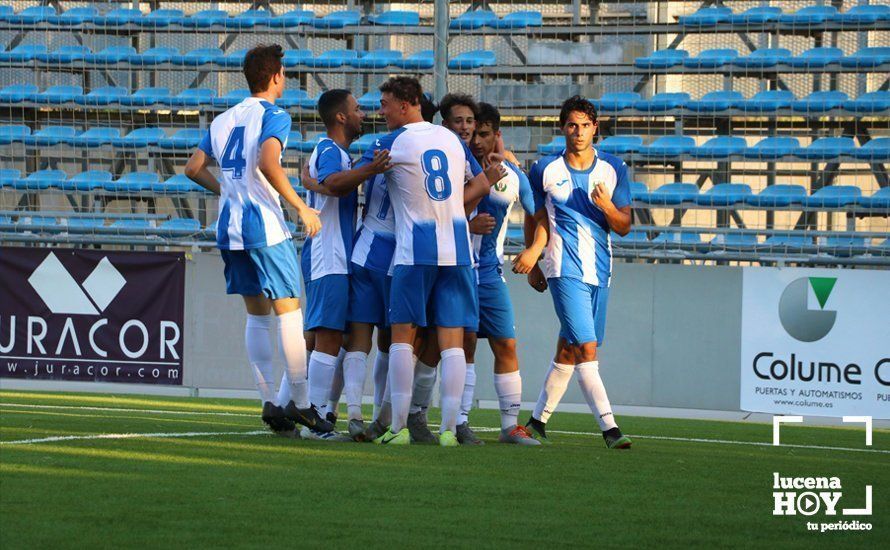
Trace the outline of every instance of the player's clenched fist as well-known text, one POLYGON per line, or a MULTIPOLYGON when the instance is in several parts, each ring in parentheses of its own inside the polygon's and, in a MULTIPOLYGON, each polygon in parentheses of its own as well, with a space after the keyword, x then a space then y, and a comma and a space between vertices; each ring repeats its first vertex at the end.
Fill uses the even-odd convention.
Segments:
POLYGON ((614 207, 609 190, 603 183, 598 183, 591 193, 591 198, 595 205, 604 211, 614 207))
POLYGON ((320 230, 322 226, 321 221, 318 215, 320 211, 307 207, 298 210, 298 215, 304 225, 306 233, 308 237, 314 237, 320 230))
POLYGON ((485 174, 490 184, 493 185, 500 181, 502 179, 507 176, 507 170, 502 163, 492 164, 485 169, 485 174))

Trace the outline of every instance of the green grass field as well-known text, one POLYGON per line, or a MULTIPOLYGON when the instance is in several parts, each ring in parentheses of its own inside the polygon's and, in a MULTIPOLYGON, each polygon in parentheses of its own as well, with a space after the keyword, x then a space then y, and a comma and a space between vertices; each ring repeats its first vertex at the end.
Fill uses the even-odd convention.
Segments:
MULTIPOLYGON (((257 401, 1 391, 0 400, 0 548, 140 547, 366 547, 517 546, 526 547, 833 546, 878 548, 890 541, 890 432, 875 430, 873 447, 865 448, 863 429, 796 427, 783 428, 783 442, 794 446, 772 447, 772 425, 619 417, 623 430, 636 437, 632 451, 606 450, 590 415, 556 413, 549 424, 555 445, 526 449, 497 444, 495 431, 483 433, 488 445, 474 448, 388 447, 366 444, 294 441, 262 433, 257 401), (773 517, 773 471, 785 476, 838 476, 845 492, 838 508, 862 508, 865 484, 873 485, 873 516, 773 517), (805 521, 854 520, 872 523, 871 532, 808 532, 805 521), (127 438, 99 438, 103 434, 129 434, 127 438)), ((474 411, 471 422, 478 427, 497 427, 496 411, 474 411)))

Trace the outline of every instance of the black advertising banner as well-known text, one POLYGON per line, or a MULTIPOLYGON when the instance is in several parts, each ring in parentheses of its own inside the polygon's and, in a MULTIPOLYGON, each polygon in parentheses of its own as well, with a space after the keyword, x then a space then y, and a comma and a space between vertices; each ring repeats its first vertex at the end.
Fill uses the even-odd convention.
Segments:
POLYGON ((182 385, 185 261, 182 253, 152 253, 97 250, 0 247, 0 378, 37 379, 182 385))

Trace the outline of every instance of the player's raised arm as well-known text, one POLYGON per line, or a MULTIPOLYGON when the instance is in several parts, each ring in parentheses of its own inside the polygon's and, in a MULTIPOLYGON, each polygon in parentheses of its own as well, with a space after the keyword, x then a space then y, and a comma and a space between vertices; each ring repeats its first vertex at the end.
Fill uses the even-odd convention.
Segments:
POLYGON ((189 159, 185 167, 184 173, 190 179, 201 186, 218 195, 221 193, 220 185, 217 179, 208 169, 210 163, 213 158, 212 148, 210 142, 210 135, 208 130, 198 147, 189 159))
POLYGON ((309 208, 292 187, 280 163, 282 144, 278 139, 271 138, 263 141, 260 152, 258 166, 260 170, 275 190, 292 206, 296 209, 298 215, 306 227, 306 232, 309 236, 313 236, 321 229, 321 222, 316 212, 309 208))
POLYGON ((630 231, 632 222, 631 207, 631 201, 626 164, 622 161, 617 170, 618 178, 613 194, 609 192, 608 188, 602 183, 596 186, 591 193, 591 199, 596 206, 600 208, 605 216, 610 229, 621 236, 627 235, 630 231))

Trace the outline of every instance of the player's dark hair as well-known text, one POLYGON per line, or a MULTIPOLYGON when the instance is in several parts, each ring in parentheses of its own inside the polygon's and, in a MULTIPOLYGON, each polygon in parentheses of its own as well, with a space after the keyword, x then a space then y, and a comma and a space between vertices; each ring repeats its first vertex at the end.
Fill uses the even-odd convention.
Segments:
POLYGON ((564 126, 570 113, 575 112, 579 112, 585 114, 595 125, 597 122, 597 112, 593 103, 579 95, 575 95, 565 101, 562 105, 559 118, 560 123, 560 127, 564 126))
POLYGON ((433 100, 431 95, 425 92, 421 97, 421 113, 424 120, 431 123, 433 122, 435 115, 438 111, 438 105, 433 100))
POLYGON ((468 108, 473 112, 474 116, 478 116, 478 106, 471 96, 466 94, 457 94, 451 93, 444 96, 439 104, 439 108, 442 118, 446 120, 450 117, 451 111, 455 106, 464 106, 468 108))
POLYGON ((483 124, 490 124, 493 131, 497 132, 499 130, 500 122, 500 114, 497 108, 491 104, 483 102, 478 103, 478 110, 476 113, 476 122, 477 128, 483 124))
POLYGON ((380 93, 390 93, 397 99, 401 101, 405 101, 412 105, 419 105, 423 92, 420 82, 416 78, 404 76, 393 77, 384 82, 379 88, 380 93))
POLYGON ((281 70, 282 66, 283 51, 281 46, 276 44, 269 45, 258 45, 249 50, 245 56, 243 64, 243 71, 251 93, 260 93, 266 91, 273 76, 281 70))
POLYGON ((352 94, 348 90, 342 89, 333 89, 322 93, 318 101, 318 112, 324 124, 328 126, 334 123, 337 114, 345 111, 347 98, 352 94))

